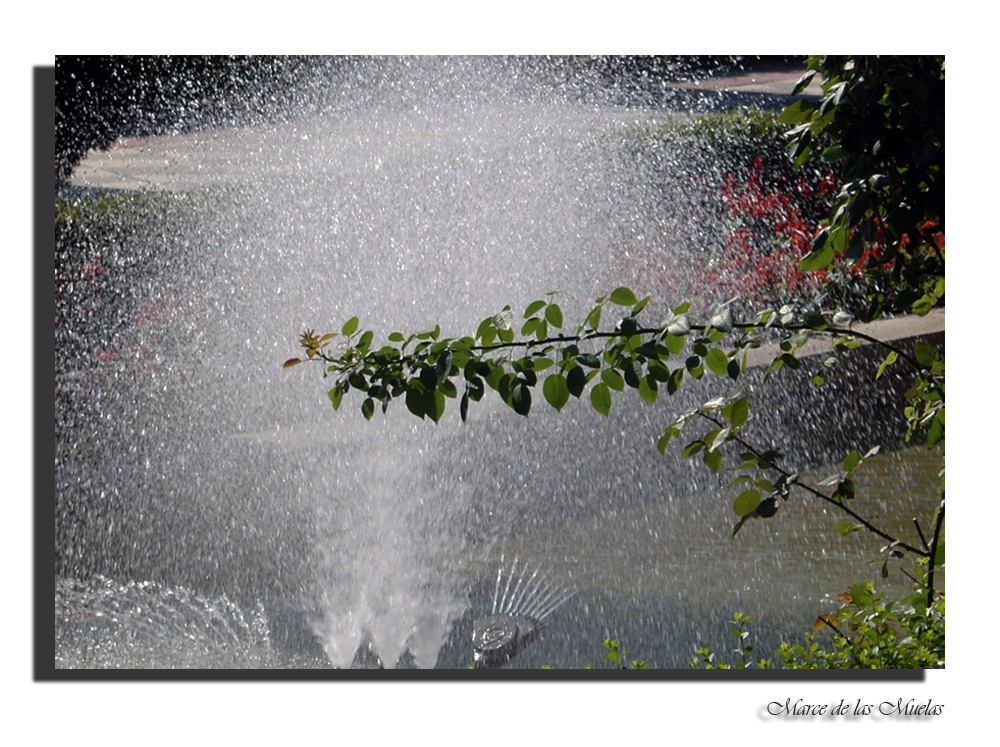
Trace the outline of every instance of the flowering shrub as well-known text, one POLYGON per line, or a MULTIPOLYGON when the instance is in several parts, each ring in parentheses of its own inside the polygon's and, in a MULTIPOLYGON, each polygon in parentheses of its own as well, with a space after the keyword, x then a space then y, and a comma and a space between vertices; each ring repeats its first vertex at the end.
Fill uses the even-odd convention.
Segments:
POLYGON ((730 166, 721 178, 702 184, 696 219, 697 233, 687 235, 672 222, 664 222, 640 236, 626 237, 619 247, 620 262, 618 269, 640 292, 657 296, 694 298, 705 311, 720 302, 735 298, 749 305, 777 306, 813 298, 832 276, 827 270, 810 272, 799 269, 799 261, 809 253, 817 221, 829 212, 836 189, 834 174, 795 174, 785 165, 781 165, 781 154, 768 153, 763 149, 735 168, 730 166))
POLYGON ((835 255, 825 267, 803 270, 802 260, 810 255, 839 190, 834 172, 793 175, 787 168, 775 167, 756 154, 745 167, 726 172, 719 186, 707 189, 702 207, 723 229, 708 246, 697 248, 685 247, 683 237, 666 222, 636 240, 624 241, 620 248, 626 277, 645 293, 693 296, 707 309, 716 303, 735 298, 749 308, 800 304, 821 299, 846 309, 856 307, 872 291, 891 295, 898 280, 894 275, 894 258, 901 253, 943 256, 946 237, 935 219, 922 222, 914 237, 903 233, 891 253, 885 248, 893 243, 887 227, 875 217, 867 224, 850 229, 848 237, 855 250, 835 255))
POLYGON ((833 209, 812 241, 812 249, 800 264, 804 270, 827 269, 841 257, 854 261, 865 258, 867 286, 863 303, 855 311, 863 322, 885 313, 912 312, 922 316, 944 301, 943 237, 945 230, 944 86, 945 56, 813 56, 807 57, 807 72, 794 91, 801 92, 813 78, 821 81, 822 95, 816 100, 799 98, 777 117, 788 129, 789 156, 797 165, 835 168, 841 181, 833 209))
POLYGON ((781 172, 768 183, 763 160, 755 155, 744 177, 734 172, 726 175, 719 194, 730 228, 721 246, 708 261, 695 264, 691 269, 697 289, 709 292, 713 286, 728 297, 735 297, 758 304, 776 304, 810 296, 826 279, 826 274, 802 272, 798 266, 799 260, 809 252, 815 218, 829 210, 833 181, 832 173, 814 185, 802 175, 795 181, 787 173, 781 172))

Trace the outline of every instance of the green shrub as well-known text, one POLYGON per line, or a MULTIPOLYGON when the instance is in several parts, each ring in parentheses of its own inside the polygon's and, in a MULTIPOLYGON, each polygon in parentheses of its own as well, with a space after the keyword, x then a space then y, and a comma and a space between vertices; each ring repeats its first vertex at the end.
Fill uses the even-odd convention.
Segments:
MULTIPOLYGON (((936 593, 930 607, 926 605, 927 588, 924 582, 918 583, 913 593, 899 600, 885 601, 883 594, 876 592, 873 582, 856 585, 837 596, 842 606, 818 617, 811 631, 804 633, 804 643, 781 643, 772 659, 761 659, 752 665, 757 668, 798 669, 932 669, 945 667, 945 593, 936 593)), ((749 644, 748 617, 735 612, 733 633, 740 641, 740 647, 733 652, 741 656, 734 668, 751 667, 749 654, 753 647, 749 644)), ((689 662, 692 668, 725 669, 733 666, 718 659, 706 646, 697 650, 689 662)))

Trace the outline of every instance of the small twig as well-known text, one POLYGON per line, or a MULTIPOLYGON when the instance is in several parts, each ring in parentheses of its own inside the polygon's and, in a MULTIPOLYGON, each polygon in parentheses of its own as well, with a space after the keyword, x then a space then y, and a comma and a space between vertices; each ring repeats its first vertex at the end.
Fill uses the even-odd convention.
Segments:
POLYGON ((935 524, 934 534, 932 540, 932 545, 929 553, 928 570, 928 581, 927 604, 928 608, 932 605, 934 596, 934 584, 935 562, 937 550, 945 513, 945 505, 944 494, 942 491, 942 498, 935 524))
POLYGON ((918 521, 917 521, 916 517, 913 517, 912 520, 921 541, 924 546, 925 550, 929 551, 930 548, 925 538, 918 521))
POLYGON ((829 627, 834 631, 835 635, 846 638, 841 632, 838 627, 829 622, 825 615, 821 615, 819 618, 823 623, 829 627))
MULTIPOLYGON (((916 555, 927 556, 928 552, 920 549, 901 541, 875 526, 843 503, 823 493, 812 486, 796 481, 794 484, 824 501, 833 505, 853 518, 869 531, 892 543, 916 555)), ((733 434, 732 439, 751 452, 760 460, 776 471, 788 478, 792 477, 792 474, 765 457, 761 452, 738 435, 733 434)), ((719 427, 724 425, 705 413, 699 413, 703 417, 719 427)))

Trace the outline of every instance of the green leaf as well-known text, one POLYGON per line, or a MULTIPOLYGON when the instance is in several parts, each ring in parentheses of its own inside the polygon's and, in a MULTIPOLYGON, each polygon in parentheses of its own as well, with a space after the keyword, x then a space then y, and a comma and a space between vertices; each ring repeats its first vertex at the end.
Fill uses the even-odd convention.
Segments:
POLYGON ((556 328, 561 328, 563 324, 563 317, 561 309, 557 304, 550 304, 545 311, 545 318, 549 324, 556 328))
POLYGON ((667 382, 667 386, 668 394, 672 396, 674 394, 679 390, 682 382, 685 369, 678 366, 671 374, 667 382))
POLYGON ((703 460, 706 466, 714 472, 718 473, 722 466, 722 455, 720 451, 716 450, 706 450, 703 455, 703 460))
POLYGON ((727 409, 722 410, 725 417, 728 408, 728 416, 733 428, 738 428, 746 423, 749 418, 749 405, 746 397, 743 397, 733 402, 727 409))
POLYGON ((641 379, 643 375, 642 370, 642 365, 638 360, 630 359, 624 363, 623 370, 625 383, 629 386, 636 389, 640 386, 641 379))
POLYGON ((838 521, 835 525, 835 529, 843 536, 847 536, 852 533, 857 531, 863 529, 863 526, 859 524, 855 524, 845 521, 838 521))
POLYGON ((352 317, 342 326, 341 335, 348 336, 354 333, 357 329, 359 325, 359 321, 358 317, 352 317))
POLYGON ((405 339, 403 335, 399 332, 393 332, 388 335, 388 340, 391 342, 403 342, 405 339))
POLYGON ((567 373, 567 383, 568 391, 574 396, 579 398, 584 390, 587 382, 586 375, 581 367, 577 366, 573 366, 567 373))
POLYGON ((827 321, 822 314, 814 311, 807 311, 802 318, 804 324, 805 324, 810 328, 816 330, 824 330, 829 326, 827 321))
POLYGON ((945 419, 944 410, 939 410, 936 414, 929 428, 926 440, 927 447, 933 447, 940 441, 944 434, 945 426, 945 419))
POLYGON ((914 356, 918 363, 926 367, 932 367, 939 359, 939 353, 933 346, 926 342, 918 339, 914 344, 914 356))
POLYGON ((704 359, 706 365, 710 371, 720 376, 726 376, 728 373, 728 368, 729 358, 720 348, 711 348, 707 353, 704 359))
POLYGON ((452 353, 449 351, 444 351, 439 356, 435 364, 434 369, 438 381, 442 382, 446 380, 450 374, 452 366, 452 353))
POLYGON ((490 344, 494 330, 494 317, 487 317, 481 321, 476 331, 475 338, 482 341, 486 345, 490 344))
POLYGON ((762 500, 758 490, 751 488, 741 493, 734 499, 733 508, 738 517, 746 517, 753 513, 762 500))
POLYGON ((850 595, 854 604, 860 607, 872 606, 873 599, 871 591, 866 584, 858 584, 850 588, 850 595))
POLYGON ((647 367, 650 376, 657 381, 661 383, 668 381, 671 373, 669 368, 658 361, 654 360, 650 360, 647 367))
POLYGON ((845 473, 852 473, 861 462, 861 456, 856 450, 852 450, 843 461, 842 468, 845 473))
POLYGON ((693 356, 689 356, 685 361, 685 367, 689 373, 690 376, 695 379, 700 379, 703 374, 702 360, 699 356, 695 355, 693 356))
POLYGON ((467 381, 466 390, 470 399, 477 402, 481 400, 485 392, 485 386, 483 380, 478 377, 475 377, 467 381))
POLYGON ((621 319, 617 327, 623 336, 628 337, 633 336, 638 328, 637 320, 633 317, 629 316, 621 319))
POLYGON ((439 380, 438 375, 434 367, 425 364, 422 367, 419 374, 419 380, 426 390, 432 390, 436 387, 439 380))
POLYGON ((797 370, 800 366, 800 361, 791 353, 783 353, 780 358, 783 364, 793 370, 797 370))
POLYGON ((503 365, 493 365, 485 375, 485 381, 490 387, 496 391, 500 392, 500 384, 505 375, 503 365))
POLYGON ((679 435, 679 431, 673 426, 668 426, 657 441, 657 448, 661 456, 665 454, 666 447, 672 438, 679 435))
POLYGON ((606 369, 601 372, 601 379, 607 386, 616 391, 623 391, 625 387, 625 383, 621 375, 616 371, 612 369, 606 369))
POLYGON ((516 413, 526 416, 529 414, 531 404, 531 395, 530 388, 524 381, 517 381, 514 385, 511 392, 511 404, 516 413))
POLYGON ((599 413, 605 416, 608 415, 611 407, 612 399, 611 392, 607 384, 602 382, 594 386, 591 390, 590 397, 590 401, 594 409, 599 413))
POLYGON ((344 391, 339 384, 328 391, 328 397, 332 404, 333 410, 338 410, 341 403, 344 391))
POLYGON ((699 439, 688 444, 681 450, 680 458, 686 459, 703 450, 705 447, 704 441, 699 439))
POLYGON ((617 288, 610 294, 609 299, 612 303, 623 306, 628 306, 630 307, 636 305, 638 301, 633 291, 626 287, 622 286, 617 288))
POLYGON ((546 378, 543 384, 543 394, 547 402, 557 411, 561 411, 562 407, 567 403, 570 393, 566 378, 560 373, 553 373, 546 378))
POLYGON ((642 400, 650 404, 656 401, 658 394, 658 387, 657 380, 650 375, 642 376, 638 387, 640 396, 642 400))
POLYGON ((427 395, 428 399, 428 416, 436 423, 438 423, 445 410, 446 404, 444 394, 438 389, 435 390, 427 395))
POLYGON ((831 163, 837 162, 841 160, 845 157, 845 152, 842 148, 835 146, 824 149, 821 155, 821 158, 831 163))
POLYGON ((529 304, 526 308, 524 312, 524 318, 527 319, 533 315, 538 311, 546 306, 546 302, 543 300, 537 300, 529 304))
POLYGON ((682 351, 685 345, 685 338, 682 336, 676 336, 669 334, 663 338, 663 343, 669 353, 676 355, 682 351))
POLYGON ((635 351, 636 355, 638 355, 649 360, 657 360, 660 354, 660 350, 665 350, 662 346, 658 345, 654 340, 649 340, 638 347, 635 351))
POLYGON ((652 296, 647 296, 637 302, 633 307, 631 311, 631 316, 635 317, 646 307, 650 300, 652 296))
POLYGON ((936 305, 939 299, 938 295, 930 294, 926 294, 912 304, 911 310, 918 316, 926 316, 936 305))
POLYGON ((777 513, 778 507, 777 500, 773 497, 763 499, 756 510, 756 515, 762 518, 771 518, 777 513))
POLYGON ((406 388, 406 397, 404 401, 408 410, 422 420, 427 416, 426 390, 422 392, 417 386, 412 386, 406 388))
POLYGON ((371 420, 374 412, 374 403, 373 399, 369 397, 365 399, 362 403, 361 409, 364 416, 367 420, 371 420))
POLYGON ((599 326, 603 307, 600 305, 596 305, 588 315, 584 323, 584 327, 596 330, 599 326))
POLYGON ((832 243, 824 242, 822 246, 813 250, 800 260, 799 265, 799 269, 803 272, 810 272, 827 268, 833 259, 834 253, 834 249, 832 243))
MULTIPOLYGON (((776 121, 782 124, 794 125, 807 120, 811 117, 814 109, 814 105, 806 99, 800 99, 790 104, 781 111, 777 116, 776 121)), ((802 85, 802 91, 815 74, 814 71, 805 75, 801 81, 797 84, 797 88, 802 85)))
POLYGON ((898 357, 896 351, 890 351, 878 368, 875 376, 876 380, 880 378, 886 369, 894 363, 898 357))

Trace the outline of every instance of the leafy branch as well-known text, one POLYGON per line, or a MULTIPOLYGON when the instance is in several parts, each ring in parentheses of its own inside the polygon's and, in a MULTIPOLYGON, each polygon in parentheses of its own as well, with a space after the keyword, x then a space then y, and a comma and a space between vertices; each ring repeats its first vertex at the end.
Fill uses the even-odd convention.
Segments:
MULTIPOLYGON (((334 375, 337 381, 327 393, 335 410, 352 389, 362 393, 361 412, 370 420, 378 404, 384 414, 393 400, 402 398, 411 414, 439 423, 449 399, 458 399, 461 419, 467 420, 471 402, 480 402, 489 387, 516 413, 528 417, 539 383, 545 401, 559 412, 572 397, 581 399, 589 387, 588 399, 595 412, 608 416, 615 393, 634 388, 645 403, 654 403, 662 390, 673 396, 686 378, 701 379, 708 373, 737 382, 748 368, 747 352, 771 344, 777 348, 765 372, 765 379, 782 366, 795 370, 802 364, 796 354, 813 335, 829 336, 833 358, 868 342, 888 351, 875 377, 897 362, 905 363, 915 375, 906 410, 910 433, 926 426, 928 446, 938 442, 944 435, 944 367, 938 351, 926 342, 917 341, 912 352, 850 327, 851 318, 844 313, 796 312, 789 308, 763 310, 747 321, 736 320, 730 304, 721 305, 706 322, 689 319, 689 303, 678 305, 656 325, 640 325, 639 318, 650 298, 638 299, 630 288, 620 287, 598 300, 575 331, 563 332, 563 312, 550 295, 525 307, 518 337, 511 307, 482 320, 473 336, 443 338, 439 326, 407 336, 392 331, 385 346, 373 348, 374 332, 360 329, 357 317, 352 317, 336 332, 318 335, 310 329, 299 338, 304 355, 284 362, 286 369, 306 361, 323 363, 325 376, 334 375)), ((685 459, 700 453, 709 469, 718 473, 723 466, 722 446, 731 442, 742 449, 741 462, 733 470, 776 473, 774 479, 741 475, 729 484, 744 487, 732 504, 738 519, 733 535, 750 519, 772 517, 795 485, 841 511, 852 520, 836 524, 842 535, 864 528, 887 541, 889 554, 904 550, 931 561, 931 588, 940 524, 936 525, 931 547, 910 545, 879 528, 848 505, 855 496, 853 476, 858 467, 878 451, 878 446, 862 456, 854 450, 844 458, 839 472, 815 488, 780 466, 781 453, 752 446, 740 432, 751 416, 747 398, 739 394, 715 399, 682 414, 666 427, 656 444, 660 454, 695 416, 713 427, 680 451, 685 459)), ((822 386, 822 374, 815 375, 812 384, 822 386)))

